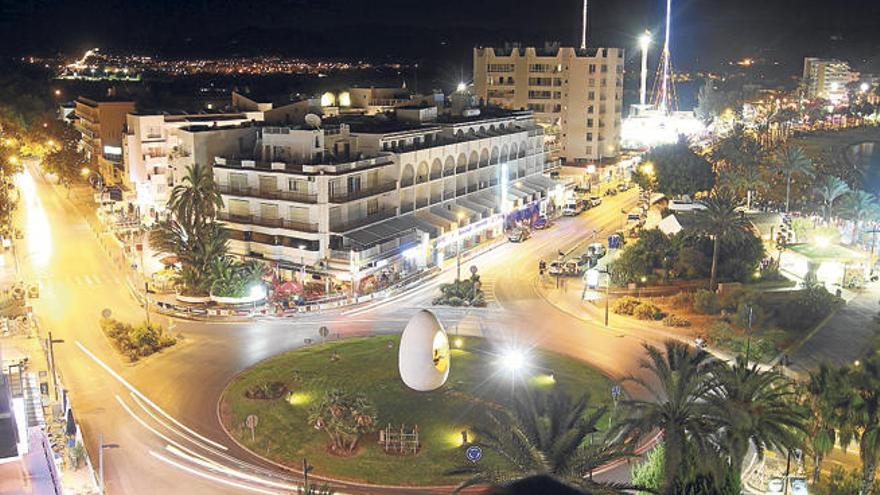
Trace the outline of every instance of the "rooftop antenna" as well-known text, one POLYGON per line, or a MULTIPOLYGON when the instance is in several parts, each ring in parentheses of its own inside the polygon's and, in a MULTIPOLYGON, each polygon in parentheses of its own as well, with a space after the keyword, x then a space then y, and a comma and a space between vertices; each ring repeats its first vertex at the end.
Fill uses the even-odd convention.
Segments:
POLYGON ((668 113, 670 100, 670 74, 671 70, 670 49, 669 43, 670 33, 671 0, 666 0, 666 13, 665 24, 664 43, 662 55, 662 78, 660 92, 660 99, 658 107, 664 113, 668 113))
POLYGON ((587 26, 588 0, 583 0, 582 23, 582 29, 580 47, 581 51, 585 51, 587 46, 586 44, 587 36, 587 26))

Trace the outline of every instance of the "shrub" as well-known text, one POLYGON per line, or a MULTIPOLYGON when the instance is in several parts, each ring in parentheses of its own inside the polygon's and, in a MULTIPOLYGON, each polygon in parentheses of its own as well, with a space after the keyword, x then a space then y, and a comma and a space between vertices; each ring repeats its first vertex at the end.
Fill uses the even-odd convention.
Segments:
MULTIPOLYGON (((816 493, 823 495, 834 495, 848 493, 854 494, 859 492, 861 479, 861 474, 859 469, 853 469, 848 471, 841 466, 835 466, 831 468, 830 475, 823 477, 815 488, 816 493)), ((876 480, 873 484, 873 493, 880 493, 880 480, 876 480)))
POLYGON ((265 382, 254 385, 245 390, 244 394, 246 398, 258 400, 275 400, 280 398, 286 394, 288 390, 286 385, 281 382, 273 381, 275 382, 265 382))
POLYGON ((112 342, 118 351, 126 355, 130 361, 136 361, 140 358, 148 356, 176 343, 176 339, 165 334, 161 326, 143 323, 135 326, 110 318, 100 320, 100 325, 105 334, 112 342))
POLYGON ((694 301, 694 294, 691 292, 683 291, 674 295, 669 298, 669 302, 674 308, 679 309, 691 309, 693 305, 694 301))
POLYGON ((644 320, 659 320, 663 318, 663 314, 657 306, 649 302, 640 302, 634 309, 633 314, 637 319, 644 320))
POLYGON ((432 300, 434 305, 463 306, 476 306, 481 307, 486 305, 483 290, 475 288, 475 282, 480 280, 477 278, 471 278, 440 285, 440 294, 432 300))
POLYGON ((639 299, 632 297, 628 296, 624 296, 614 302, 611 309, 616 314, 632 316, 634 313, 635 309, 640 303, 639 299))
POLYGON ((720 307, 717 296, 715 293, 705 289, 699 289, 694 295, 694 300, 693 307, 696 312, 702 314, 718 314, 720 307))
POLYGON ((841 299, 828 292, 823 286, 812 285, 792 296, 789 300, 785 302, 779 310, 778 316, 779 324, 787 330, 804 330, 816 324, 828 315, 841 303, 841 299))
POLYGON ((691 327, 691 322, 685 318, 672 314, 671 314, 662 319, 664 326, 671 327, 691 327))

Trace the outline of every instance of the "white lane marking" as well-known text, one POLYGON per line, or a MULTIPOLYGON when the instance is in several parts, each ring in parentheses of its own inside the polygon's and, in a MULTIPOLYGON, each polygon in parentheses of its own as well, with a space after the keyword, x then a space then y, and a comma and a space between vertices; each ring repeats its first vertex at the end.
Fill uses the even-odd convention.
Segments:
MULTIPOLYGON (((248 468, 261 473, 265 475, 277 477, 277 472, 254 465, 248 463, 239 459, 216 450, 202 444, 196 440, 189 437, 178 431, 157 417, 133 394, 131 394, 134 401, 142 409, 155 421, 168 430, 212 454, 220 457, 224 460, 245 468, 248 468)), ((225 467, 214 461, 208 459, 204 456, 200 455, 198 457, 206 460, 219 467, 225 467)), ((169 441, 170 444, 179 445, 177 444, 169 441)), ((192 453, 191 449, 186 451, 192 453)))
POLYGON ((168 443, 180 448, 180 449, 189 453, 194 456, 199 457, 210 462, 207 458, 202 456, 195 452, 181 445, 167 436, 146 423, 143 419, 136 415, 126 403, 121 398, 118 394, 115 397, 124 410, 130 414, 136 421, 149 431, 168 443))
POLYGON ((171 416, 129 383, 115 371, 103 362, 83 345, 78 339, 75 343, 77 347, 124 386, 131 392, 155 409, 163 416, 179 427, 196 437, 214 446, 223 450, 228 450, 228 448, 201 435, 180 422, 171 416))
POLYGON ((227 479, 197 470, 170 459, 151 450, 148 453, 155 458, 179 469, 199 477, 237 488, 251 491, 268 495, 282 495, 284 492, 273 491, 248 485, 227 479))
POLYGON ((166 450, 178 457, 216 472, 229 475, 244 480, 262 484, 268 486, 296 492, 300 487, 296 485, 268 480, 236 470, 225 467, 213 462, 207 462, 198 458, 193 458, 172 445, 167 445, 166 450))

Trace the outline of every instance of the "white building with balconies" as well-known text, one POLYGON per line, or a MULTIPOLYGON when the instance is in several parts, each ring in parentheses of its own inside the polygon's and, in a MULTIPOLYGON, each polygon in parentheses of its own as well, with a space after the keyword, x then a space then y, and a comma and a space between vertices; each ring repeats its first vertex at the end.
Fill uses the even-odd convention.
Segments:
POLYGON ((345 286, 354 295, 370 290, 371 285, 404 278, 456 255, 459 249, 466 249, 500 235, 505 227, 545 213, 561 203, 562 187, 543 174, 553 165, 543 148, 543 133, 528 111, 468 110, 463 117, 403 109, 391 116, 356 116, 325 123, 320 130, 258 126, 253 157, 238 159, 219 157, 214 161, 214 176, 226 205, 219 215, 230 231, 230 249, 236 255, 266 260, 284 278, 329 277, 336 286, 345 286))

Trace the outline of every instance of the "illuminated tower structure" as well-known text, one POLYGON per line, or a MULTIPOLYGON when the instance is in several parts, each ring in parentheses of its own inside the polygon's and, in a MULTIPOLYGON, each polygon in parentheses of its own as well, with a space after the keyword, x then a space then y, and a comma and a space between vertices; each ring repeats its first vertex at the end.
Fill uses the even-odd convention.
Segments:
POLYGON ((674 83, 672 79, 673 70, 671 62, 670 41, 670 32, 671 0, 666 0, 666 11, 664 41, 660 62, 657 79, 655 83, 655 95, 654 104, 658 111, 664 114, 668 114, 675 110, 675 104, 674 83))
POLYGON ((583 0, 582 23, 582 29, 580 47, 581 52, 587 49, 587 32, 588 16, 588 0, 583 0))

